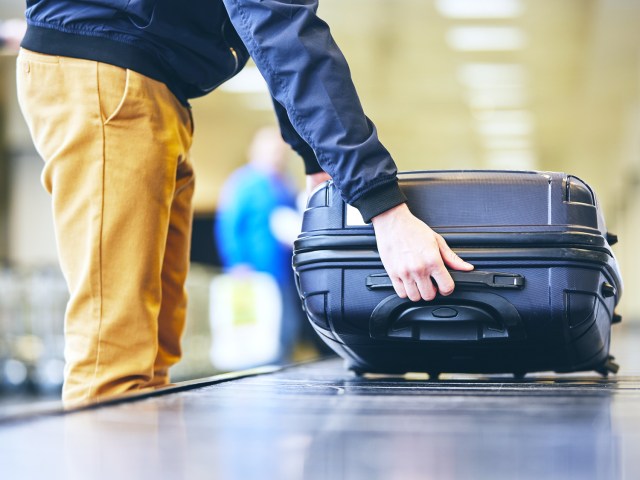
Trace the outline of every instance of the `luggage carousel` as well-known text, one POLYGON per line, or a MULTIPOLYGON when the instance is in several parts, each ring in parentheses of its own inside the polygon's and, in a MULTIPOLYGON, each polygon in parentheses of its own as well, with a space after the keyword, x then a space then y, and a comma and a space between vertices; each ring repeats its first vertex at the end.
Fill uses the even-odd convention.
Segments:
POLYGON ((640 354, 637 348, 640 329, 633 330, 618 326, 612 349, 622 367, 618 375, 603 378, 594 373, 565 375, 543 374, 516 380, 509 376, 475 376, 445 375, 437 382, 423 377, 355 376, 343 368, 341 360, 334 358, 283 368, 266 368, 182 384, 150 395, 131 397, 66 413, 51 405, 19 413, 6 412, 0 419, 0 474, 7 479, 214 479, 218 480, 287 479, 492 479, 640 479, 640 354))

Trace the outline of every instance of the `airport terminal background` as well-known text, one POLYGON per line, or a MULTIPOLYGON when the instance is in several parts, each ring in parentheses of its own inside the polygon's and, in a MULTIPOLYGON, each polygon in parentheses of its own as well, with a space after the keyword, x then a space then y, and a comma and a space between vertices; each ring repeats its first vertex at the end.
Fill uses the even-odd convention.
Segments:
MULTIPOLYGON (((613 457, 597 449, 603 445, 625 445, 627 457, 640 446, 638 421, 640 360, 635 342, 640 336, 640 254, 637 247, 640 232, 640 0, 321 0, 319 14, 327 20, 350 65, 365 110, 377 125, 382 142, 388 147, 401 170, 442 169, 511 169, 563 171, 578 176, 594 187, 604 208, 607 225, 621 239, 614 249, 624 278, 624 293, 618 310, 624 321, 615 327, 611 353, 622 352, 620 383, 603 384, 605 389, 624 398, 623 407, 589 389, 589 382, 564 388, 553 375, 545 377, 550 402, 558 401, 558 409, 548 418, 567 428, 557 432, 564 440, 580 440, 580 432, 570 430, 576 414, 595 428, 593 451, 605 456, 605 471, 581 466, 555 475, 540 467, 550 478, 636 478, 640 473, 638 462, 617 468, 613 457), (595 401, 576 413, 567 402, 584 394, 595 401), (612 424, 608 408, 620 415, 612 424)), ((42 163, 32 145, 15 99, 15 49, 5 45, 0 51, 0 409, 14 412, 38 402, 57 400, 62 379, 62 324, 67 293, 58 267, 49 197, 39 183, 42 163)), ((183 361, 173 369, 174 381, 187 381, 220 374, 209 360, 209 284, 221 270, 212 232, 221 185, 227 176, 246 160, 245 149, 256 129, 276 123, 265 85, 252 63, 241 74, 212 94, 192 102, 196 129, 193 153, 197 177, 191 274, 188 280, 190 300, 183 361)), ((460 388, 481 403, 480 412, 502 404, 513 413, 518 407, 505 398, 493 404, 480 401, 493 383, 470 384, 466 377, 442 392, 427 384, 419 400, 395 384, 403 406, 431 412, 433 422, 445 404, 428 404, 428 397, 443 402, 448 392, 460 388)), ((326 364, 311 364, 283 379, 299 388, 303 399, 306 374, 313 392, 335 389, 337 379, 352 377, 330 358, 326 364)), ((0 0, 0 25, 23 16, 24 0, 0 0)), ((270 383, 283 386, 275 379, 242 384, 258 396, 245 406, 259 408, 259 400, 274 401, 273 397, 261 396, 270 383)), ((302 161, 291 155, 290 171, 303 188, 302 161)), ((369 395, 376 386, 346 383, 356 394, 369 395)), ((448 475, 446 469, 428 478, 484 478, 470 475, 448 475)), ((334 422, 350 423, 348 408, 331 417, 334 422)), ((315 350, 300 348, 296 360, 314 359, 315 350)), ((520 421, 514 413, 504 428, 515 428, 520 421)), ((512 385, 516 397, 532 385, 512 385)), ((536 428, 526 413, 522 428, 536 428)), ((352 447, 350 437, 340 437, 341 446, 352 447)), ((380 401, 379 412, 387 412, 391 403, 380 401)), ((542 440, 536 435, 534 444, 543 454, 542 440)), ((402 478, 382 475, 380 467, 372 478, 402 478)), ((476 450, 474 460, 480 462, 482 450, 476 450)), ((164 399, 152 405, 162 411, 164 399)), ((321 449, 330 439, 317 440, 321 449)), ((510 444, 499 444, 513 454, 510 444)), ((444 437, 451 434, 442 423, 444 437)))

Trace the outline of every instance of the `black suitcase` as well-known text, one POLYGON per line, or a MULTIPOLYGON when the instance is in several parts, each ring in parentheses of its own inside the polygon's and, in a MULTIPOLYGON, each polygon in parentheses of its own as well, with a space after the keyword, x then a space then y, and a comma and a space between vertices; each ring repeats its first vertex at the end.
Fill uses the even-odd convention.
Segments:
POLYGON ((622 282, 611 246, 617 238, 607 232, 596 196, 587 184, 574 176, 551 172, 480 171, 429 171, 399 173, 398 179, 411 211, 444 237, 458 255, 476 266, 473 272, 452 272, 456 286, 454 294, 416 303, 397 297, 379 259, 372 225, 365 225, 358 211, 344 203, 331 181, 312 192, 304 215, 302 231, 294 246, 293 264, 300 297, 311 324, 325 343, 346 360, 346 366, 358 374, 369 372, 389 373, 428 372, 432 377, 444 372, 473 373, 512 373, 517 376, 536 371, 564 372, 594 370, 604 375, 618 370, 609 353, 611 324, 622 320, 614 311, 621 294, 622 282))

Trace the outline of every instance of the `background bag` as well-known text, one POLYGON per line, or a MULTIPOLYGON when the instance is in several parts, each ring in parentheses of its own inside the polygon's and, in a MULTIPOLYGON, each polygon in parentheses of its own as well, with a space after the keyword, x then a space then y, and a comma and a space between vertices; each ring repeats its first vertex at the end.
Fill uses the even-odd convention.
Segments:
POLYGON ((282 303, 279 287, 273 277, 266 273, 251 271, 222 274, 213 279, 210 286, 210 322, 212 341, 210 353, 211 362, 215 368, 225 371, 244 369, 275 362, 279 358, 282 303))

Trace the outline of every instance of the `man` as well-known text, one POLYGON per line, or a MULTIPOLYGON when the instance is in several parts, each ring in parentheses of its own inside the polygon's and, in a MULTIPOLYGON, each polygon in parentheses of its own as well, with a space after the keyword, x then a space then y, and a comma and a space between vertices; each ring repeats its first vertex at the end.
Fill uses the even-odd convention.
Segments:
POLYGON ((191 200, 194 182, 189 155, 193 129, 188 99, 208 93, 240 70, 250 54, 268 83, 284 139, 303 157, 310 186, 331 176, 347 202, 359 209, 365 220, 373 222, 382 261, 400 297, 431 300, 437 293, 449 294, 455 286, 444 265, 456 269, 472 269, 449 249, 442 238, 410 213, 397 183, 395 163, 378 139, 375 127, 363 113, 344 58, 334 42, 327 25, 316 16, 318 0, 138 0, 30 0, 26 13, 28 26, 18 61, 18 97, 37 149, 45 161, 41 180, 51 194, 60 261, 71 293, 65 319, 66 363, 63 399, 67 406, 141 388, 162 386, 169 382, 168 369, 179 360, 186 305, 185 286, 191 228, 191 200))

